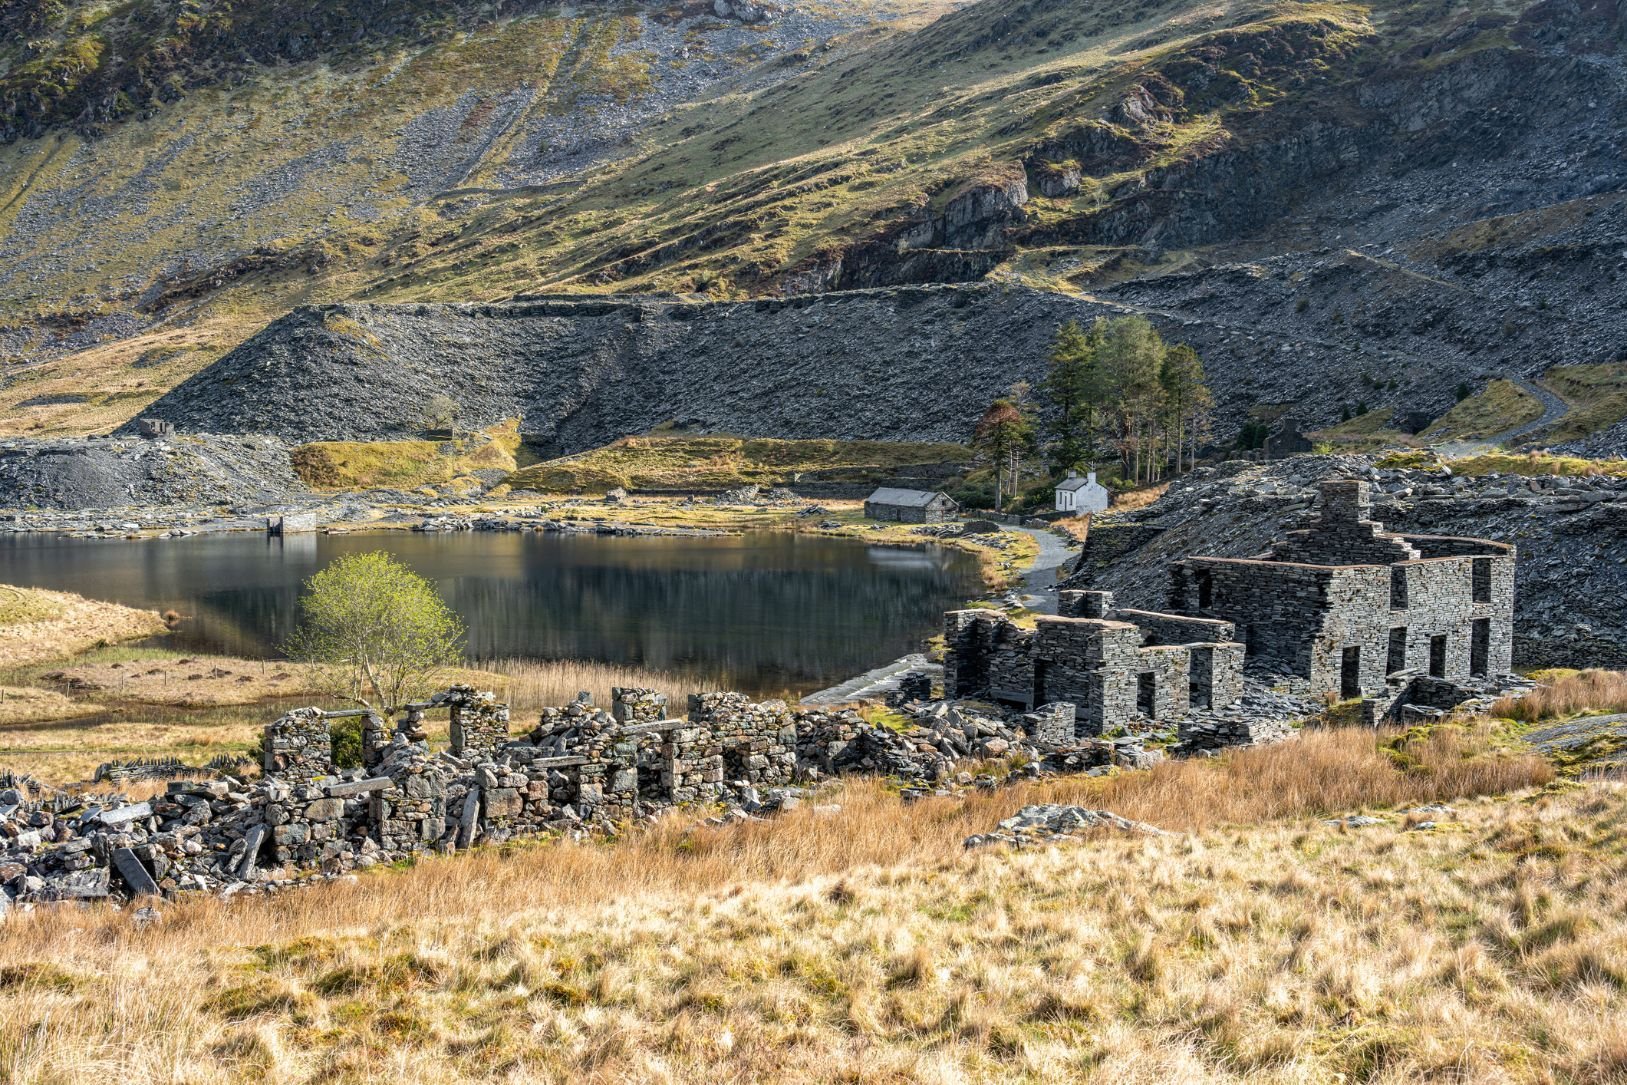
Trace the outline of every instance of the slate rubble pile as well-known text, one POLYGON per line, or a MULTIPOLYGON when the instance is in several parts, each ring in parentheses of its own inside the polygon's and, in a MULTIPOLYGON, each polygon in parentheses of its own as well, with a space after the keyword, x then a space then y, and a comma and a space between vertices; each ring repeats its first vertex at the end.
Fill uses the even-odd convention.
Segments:
POLYGON ((1022 807, 1015 815, 1000 822, 995 830, 965 838, 965 847, 972 848, 1005 843, 1018 848, 1052 844, 1091 830, 1106 829, 1150 835, 1165 835, 1165 831, 1148 824, 1130 820, 1105 810, 1096 810, 1070 805, 1039 804, 1022 807))

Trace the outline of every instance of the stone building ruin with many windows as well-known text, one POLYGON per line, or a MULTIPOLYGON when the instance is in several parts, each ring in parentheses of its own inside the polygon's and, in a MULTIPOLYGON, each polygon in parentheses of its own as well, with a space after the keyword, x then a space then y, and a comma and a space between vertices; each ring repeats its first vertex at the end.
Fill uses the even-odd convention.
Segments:
POLYGON ((1255 558, 1190 557, 1171 566, 1171 614, 1115 609, 1109 592, 1061 592, 1060 616, 1039 618, 1030 630, 991 610, 963 610, 946 615, 945 694, 950 697, 981 696, 1029 709, 1057 700, 1075 704, 1078 734, 1092 736, 1139 722, 1174 720, 1235 705, 1244 695, 1244 672, 1263 681, 1289 684, 1305 695, 1365 700, 1372 721, 1407 704, 1447 708, 1465 698, 1464 687, 1511 670, 1515 547, 1490 540, 1392 534, 1373 520, 1366 482, 1343 480, 1322 483, 1317 518, 1255 558))

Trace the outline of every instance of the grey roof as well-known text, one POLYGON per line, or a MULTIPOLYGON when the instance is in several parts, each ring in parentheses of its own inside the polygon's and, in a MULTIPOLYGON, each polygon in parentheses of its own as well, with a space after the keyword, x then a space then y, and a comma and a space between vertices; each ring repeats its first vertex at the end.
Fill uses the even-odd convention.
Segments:
POLYGON ((1057 490, 1064 491, 1075 491, 1093 484, 1100 485, 1092 482, 1088 477, 1078 477, 1077 476, 1065 480, 1056 487, 1057 490))
POLYGON ((898 488, 882 487, 877 489, 866 499, 867 503, 874 503, 907 507, 926 507, 939 497, 948 497, 938 492, 926 491, 898 488))

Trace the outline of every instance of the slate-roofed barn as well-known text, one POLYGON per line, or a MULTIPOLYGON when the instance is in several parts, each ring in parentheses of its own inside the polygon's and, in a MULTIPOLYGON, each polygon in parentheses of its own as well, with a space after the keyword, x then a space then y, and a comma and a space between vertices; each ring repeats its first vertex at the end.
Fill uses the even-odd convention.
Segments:
POLYGON ((955 501, 941 492, 882 487, 874 491, 864 502, 864 515, 870 519, 909 523, 926 523, 947 521, 957 515, 959 508, 955 501))

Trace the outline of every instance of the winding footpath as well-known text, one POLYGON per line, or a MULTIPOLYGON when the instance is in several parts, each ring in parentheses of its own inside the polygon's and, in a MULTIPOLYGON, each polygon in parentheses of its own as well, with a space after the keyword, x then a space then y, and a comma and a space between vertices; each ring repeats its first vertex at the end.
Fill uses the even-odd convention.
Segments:
POLYGON ((1450 457, 1466 456, 1495 450, 1521 438, 1553 426, 1570 412, 1570 404, 1554 392, 1526 378, 1505 373, 1502 377, 1539 401, 1543 408, 1541 416, 1534 420, 1481 439, 1451 441, 1432 446, 1437 452, 1450 457))

